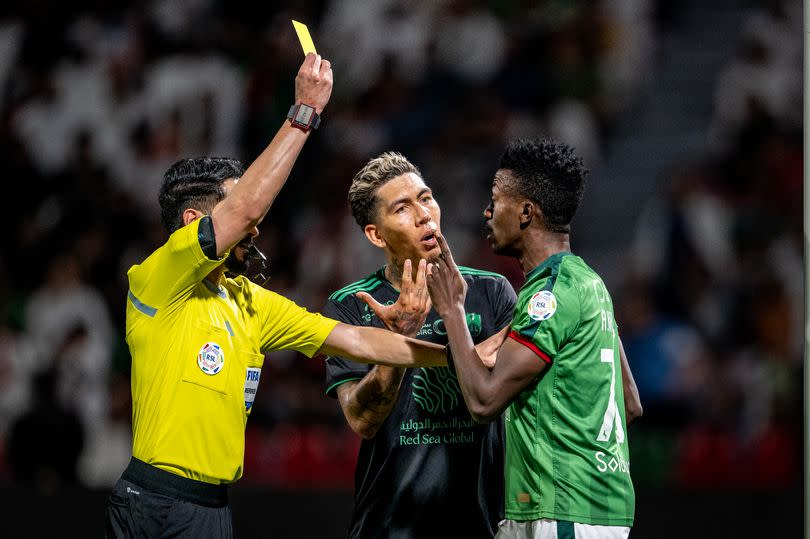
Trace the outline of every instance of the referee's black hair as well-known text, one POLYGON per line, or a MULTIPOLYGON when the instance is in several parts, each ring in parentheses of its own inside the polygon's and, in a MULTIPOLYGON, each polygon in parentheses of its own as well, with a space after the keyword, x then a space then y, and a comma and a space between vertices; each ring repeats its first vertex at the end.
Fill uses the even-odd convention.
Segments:
POLYGON ((570 223, 576 212, 583 196, 587 171, 581 158, 575 154, 572 148, 562 143, 543 139, 517 139, 509 142, 501 158, 499 168, 511 170, 514 179, 513 186, 518 194, 527 198, 539 205, 543 215, 545 227, 551 232, 564 233, 570 232, 570 223))
POLYGON ((214 157, 184 158, 170 167, 164 175, 159 195, 162 223, 170 234, 183 226, 182 217, 183 211, 188 208, 193 208, 208 212, 225 197, 223 182, 228 179, 241 177, 245 169, 240 161, 232 158, 214 157))

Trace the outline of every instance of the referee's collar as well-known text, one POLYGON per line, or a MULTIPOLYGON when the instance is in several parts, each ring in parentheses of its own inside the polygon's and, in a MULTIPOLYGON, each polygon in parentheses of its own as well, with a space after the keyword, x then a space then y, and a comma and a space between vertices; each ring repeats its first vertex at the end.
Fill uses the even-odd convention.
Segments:
POLYGON ((227 299, 227 293, 225 289, 222 285, 215 284, 210 281, 207 278, 202 280, 203 283, 211 292, 216 294, 223 299, 227 299))

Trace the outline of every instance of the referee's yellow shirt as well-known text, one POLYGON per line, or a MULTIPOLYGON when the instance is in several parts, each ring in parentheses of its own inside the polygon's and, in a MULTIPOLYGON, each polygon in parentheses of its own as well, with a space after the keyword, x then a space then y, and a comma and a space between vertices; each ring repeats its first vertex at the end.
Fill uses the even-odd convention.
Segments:
POLYGON ((241 477, 243 470, 245 425, 255 396, 265 352, 292 348, 312 357, 338 322, 297 306, 294 302, 258 286, 243 277, 227 279, 219 287, 204 278, 225 260, 209 260, 202 250, 198 236, 199 219, 173 233, 167 242, 141 263, 128 271, 129 287, 126 317, 126 337, 132 358, 133 436, 133 456, 157 467, 188 478, 215 484, 230 483, 241 477))

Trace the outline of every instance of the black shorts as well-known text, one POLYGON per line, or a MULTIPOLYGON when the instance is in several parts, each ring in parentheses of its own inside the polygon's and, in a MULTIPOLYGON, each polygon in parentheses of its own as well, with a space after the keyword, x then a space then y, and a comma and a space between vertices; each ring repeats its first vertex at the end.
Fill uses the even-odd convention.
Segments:
POLYGON ((230 539, 232 535, 231 511, 228 505, 227 487, 204 483, 181 477, 157 468, 134 458, 114 487, 108 501, 106 519, 106 538, 150 538, 167 536, 176 537, 230 539))

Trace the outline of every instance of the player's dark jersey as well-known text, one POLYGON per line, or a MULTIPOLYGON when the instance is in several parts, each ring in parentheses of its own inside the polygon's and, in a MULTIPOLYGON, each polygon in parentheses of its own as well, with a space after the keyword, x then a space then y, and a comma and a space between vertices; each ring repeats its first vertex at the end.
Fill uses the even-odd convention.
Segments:
MULTIPOLYGON (((355 473, 355 503, 349 534, 351 538, 417 538, 449 536, 469 538, 491 538, 497 530, 497 522, 503 518, 503 428, 500 420, 484 425, 475 424, 467 410, 455 374, 446 367, 410 369, 405 374, 396 405, 373 439, 362 441, 355 473)), ((461 272, 468 284, 466 300, 467 323, 475 343, 485 340, 509 323, 517 296, 505 278, 497 274, 461 267, 461 272)), ((382 269, 364 279, 344 288, 331 295, 322 314, 355 325, 385 327, 368 306, 354 294, 366 291, 382 304, 394 303, 400 294, 385 278, 382 269)), ((373 367, 330 356, 327 360, 327 393, 334 397, 338 386, 346 382, 360 380, 373 367)), ((448 344, 445 326, 432 309, 416 338, 439 344, 448 344)))

